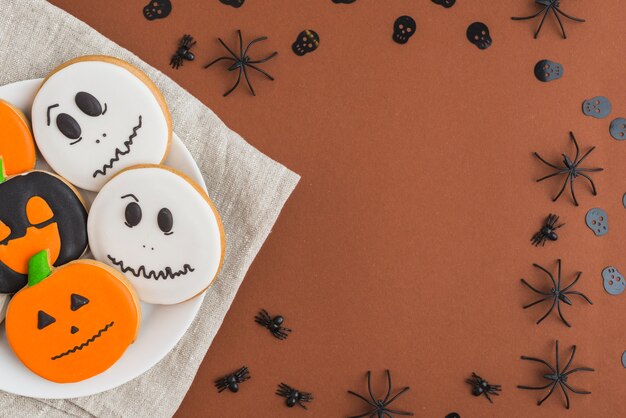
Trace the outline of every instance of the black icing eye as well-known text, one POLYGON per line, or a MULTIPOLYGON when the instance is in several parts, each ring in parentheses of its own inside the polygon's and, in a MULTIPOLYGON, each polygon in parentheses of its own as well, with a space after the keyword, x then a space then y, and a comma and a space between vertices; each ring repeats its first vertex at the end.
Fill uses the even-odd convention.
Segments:
POLYGON ((72 311, 76 311, 84 306, 89 303, 89 299, 83 296, 76 294, 71 294, 71 302, 70 306, 72 311))
POLYGON ((133 227, 139 224, 141 220, 142 216, 142 212, 141 208, 138 203, 134 202, 130 202, 126 207, 125 212, 126 225, 129 227, 133 227))
POLYGON ((45 312, 40 310, 39 312, 38 310, 38 324, 37 326, 39 330, 40 330, 50 325, 55 322, 56 322, 56 319, 50 315, 45 312))
POLYGON ((78 92, 75 97, 75 102, 81 111, 87 115, 92 117, 96 117, 102 115, 106 112, 106 103, 104 109, 104 111, 99 101, 94 96, 89 93, 85 92, 78 92))
POLYGON ((166 208, 164 208, 159 211, 157 219, 158 225, 161 230, 168 235, 172 233, 171 230, 173 226, 173 216, 170 210, 166 208))
POLYGON ((60 113, 56 119, 56 123, 58 128, 63 135, 69 139, 76 140, 80 138, 82 131, 80 126, 76 120, 71 116, 65 113, 60 113))

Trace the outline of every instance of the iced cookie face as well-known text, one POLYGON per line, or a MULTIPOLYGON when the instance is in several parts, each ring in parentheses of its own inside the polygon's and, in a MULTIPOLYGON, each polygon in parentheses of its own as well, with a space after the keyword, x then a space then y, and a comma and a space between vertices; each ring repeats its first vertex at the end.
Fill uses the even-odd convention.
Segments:
POLYGON ((70 263, 54 270, 50 269, 46 250, 34 255, 29 264, 28 286, 16 294, 9 304, 6 320, 7 339, 18 358, 33 372, 46 379, 60 383, 78 382, 94 376, 106 370, 116 362, 135 339, 140 325, 141 315, 139 302, 133 289, 121 274, 102 263, 92 260, 81 260, 70 263))
POLYGON ((18 109, 7 102, 0 100, 0 157, 2 157, 4 162, 4 168, 6 175, 10 176, 34 169, 36 161, 35 143, 30 130, 29 124, 24 114, 18 109))
POLYGON ((92 204, 88 221, 89 244, 95 258, 121 271, 135 288, 142 301, 155 304, 173 304, 185 301, 201 293, 211 285, 221 267, 224 251, 224 241, 221 220, 209 198, 203 190, 184 175, 164 166, 149 165, 131 168, 122 172, 110 180, 102 189, 92 204))
POLYGON ((27 284, 28 260, 36 253, 44 249, 49 249, 51 261, 56 267, 78 258, 84 253, 87 246, 87 212, 78 192, 60 178, 52 174, 39 171, 33 171, 0 181, 0 293, 15 293, 27 284))
POLYGON ((73 184, 86 190, 97 191, 116 173, 132 165, 148 163, 160 163, 166 156, 171 138, 171 124, 169 112, 161 95, 147 76, 131 65, 111 57, 82 57, 69 62, 54 70, 44 81, 37 94, 32 107, 32 125, 37 144, 43 156, 54 170, 73 184))

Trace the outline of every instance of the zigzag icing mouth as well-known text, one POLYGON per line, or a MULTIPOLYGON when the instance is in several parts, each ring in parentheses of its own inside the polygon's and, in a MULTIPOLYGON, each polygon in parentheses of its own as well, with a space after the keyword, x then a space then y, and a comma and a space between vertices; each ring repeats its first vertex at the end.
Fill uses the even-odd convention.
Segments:
POLYGON ((51 360, 56 360, 74 353, 77 351, 81 350, 85 347, 87 347, 90 343, 94 342, 97 338, 101 337, 104 332, 105 332, 114 325, 113 321, 108 324, 103 328, 96 334, 80 345, 75 347, 60 354, 52 357, 51 360))
POLYGON ((173 271, 171 267, 167 267, 162 270, 148 270, 143 265, 136 269, 124 265, 124 261, 120 260, 119 261, 110 255, 107 255, 108 259, 115 265, 118 266, 123 273, 129 272, 134 276, 138 278, 143 277, 147 279, 164 280, 169 279, 174 279, 178 277, 183 276, 196 270, 188 264, 184 264, 183 268, 177 271, 173 271))
POLYGON ((134 139, 137 135, 137 131, 142 127, 142 117, 140 114, 138 124, 133 129, 133 133, 129 136, 128 140, 124 141, 123 146, 123 150, 116 148, 113 159, 112 157, 107 164, 103 165, 102 169, 96 170, 93 174, 94 179, 99 175, 105 176, 108 170, 112 169, 115 163, 116 163, 124 156, 130 153, 131 147, 134 143, 134 139))

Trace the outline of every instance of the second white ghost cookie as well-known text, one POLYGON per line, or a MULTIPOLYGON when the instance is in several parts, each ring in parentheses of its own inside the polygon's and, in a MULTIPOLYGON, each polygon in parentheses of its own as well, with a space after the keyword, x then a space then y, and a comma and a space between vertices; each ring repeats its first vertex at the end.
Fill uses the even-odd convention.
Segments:
POLYGON ((32 108, 32 122, 34 135, 39 149, 46 160, 55 171, 75 185, 86 190, 97 191, 116 173, 132 165, 162 162, 166 157, 172 135, 170 115, 164 99, 158 89, 144 73, 122 60, 105 56, 87 56, 72 60, 58 67, 47 76, 36 95, 32 108))
POLYGON ((221 267, 225 247, 223 229, 219 215, 206 193, 194 182, 182 174, 168 167, 155 165, 142 165, 125 170, 112 178, 101 190, 92 204, 88 220, 89 244, 95 258, 121 271, 133 285, 142 301, 155 304, 173 304, 185 301, 201 293, 211 285, 221 267))

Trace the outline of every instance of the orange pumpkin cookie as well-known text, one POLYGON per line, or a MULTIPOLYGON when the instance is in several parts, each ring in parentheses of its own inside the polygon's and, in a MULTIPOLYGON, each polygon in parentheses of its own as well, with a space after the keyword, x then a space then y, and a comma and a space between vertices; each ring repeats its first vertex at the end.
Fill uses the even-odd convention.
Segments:
POLYGON ((28 260, 36 253, 45 249, 49 250, 52 263, 57 266, 79 258, 87 248, 87 211, 78 192, 61 178, 43 171, 31 171, 6 179, 2 172, 3 160, 0 156, 0 293, 15 293, 27 284, 28 260))
POLYGON ((36 154, 33 136, 31 133, 28 121, 22 112, 7 102, 0 100, 0 155, 5 159, 5 171, 9 176, 31 170, 35 167, 36 159, 36 154))
POLYGON ((102 373, 114 364, 136 338, 141 320, 141 312, 138 299, 133 289, 122 274, 102 263, 92 260, 77 260, 57 269, 51 270, 48 250, 36 254, 29 262, 28 286, 17 293, 9 304, 6 319, 6 332, 9 343, 17 356, 31 371, 48 380, 60 383, 69 383, 81 381, 102 373))

